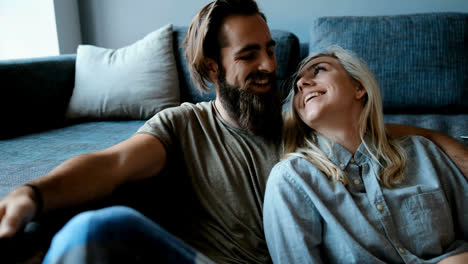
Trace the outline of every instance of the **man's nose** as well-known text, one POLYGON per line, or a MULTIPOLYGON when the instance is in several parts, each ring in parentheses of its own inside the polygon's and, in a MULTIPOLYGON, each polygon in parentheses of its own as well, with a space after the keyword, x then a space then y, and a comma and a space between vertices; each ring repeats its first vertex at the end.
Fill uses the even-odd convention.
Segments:
POLYGON ((262 57, 262 60, 259 66, 259 70, 266 73, 272 73, 276 71, 277 69, 277 63, 275 55, 264 54, 262 57))

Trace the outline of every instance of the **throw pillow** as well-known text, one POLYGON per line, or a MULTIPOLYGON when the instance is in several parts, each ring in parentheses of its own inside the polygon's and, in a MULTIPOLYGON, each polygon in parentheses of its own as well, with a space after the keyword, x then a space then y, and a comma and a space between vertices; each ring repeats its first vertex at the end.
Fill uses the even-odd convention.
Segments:
POLYGON ((88 45, 80 45, 77 51, 75 75, 75 85, 66 114, 67 118, 102 119, 148 119, 161 110, 170 107, 180 105, 178 76, 173 52, 172 25, 168 24, 129 46, 114 50, 88 45))

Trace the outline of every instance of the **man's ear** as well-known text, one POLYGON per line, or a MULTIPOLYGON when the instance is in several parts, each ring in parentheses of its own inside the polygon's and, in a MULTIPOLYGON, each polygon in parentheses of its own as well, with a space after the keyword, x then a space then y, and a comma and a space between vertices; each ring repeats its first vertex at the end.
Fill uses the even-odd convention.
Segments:
POLYGON ((357 100, 361 100, 367 93, 367 92, 363 86, 359 83, 357 83, 355 95, 355 97, 357 100))
POLYGON ((204 65, 207 71, 207 73, 209 77, 213 83, 218 79, 219 69, 218 63, 213 59, 211 58, 205 58, 204 61, 204 65))

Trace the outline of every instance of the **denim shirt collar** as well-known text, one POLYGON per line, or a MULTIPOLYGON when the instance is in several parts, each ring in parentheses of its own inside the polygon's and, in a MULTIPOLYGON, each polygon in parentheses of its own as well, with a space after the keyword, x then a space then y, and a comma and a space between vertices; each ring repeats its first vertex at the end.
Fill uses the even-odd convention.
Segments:
MULTIPOLYGON (((325 136, 316 134, 316 137, 318 146, 327 156, 334 164, 343 170, 346 168, 353 158, 355 164, 359 165, 371 161, 372 161, 372 156, 368 150, 365 146, 363 142, 359 145, 354 155, 344 147, 338 143, 330 139, 325 136)), ((364 141, 373 153, 375 153, 375 149, 372 144, 369 136, 365 136, 364 141)))

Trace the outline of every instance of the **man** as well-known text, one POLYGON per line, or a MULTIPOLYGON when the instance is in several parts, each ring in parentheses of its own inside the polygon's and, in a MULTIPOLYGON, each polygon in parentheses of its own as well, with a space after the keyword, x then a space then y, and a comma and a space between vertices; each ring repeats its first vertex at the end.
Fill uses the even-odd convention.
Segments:
MULTIPOLYGON (((219 0, 206 5, 193 20, 186 37, 186 57, 194 83, 202 89, 206 88, 206 82, 213 82, 217 93, 216 101, 196 104, 187 104, 160 112, 151 119, 131 138, 103 151, 77 156, 67 161, 46 175, 16 189, 0 202, 0 237, 11 236, 38 213, 84 203, 110 195, 117 187, 130 182, 156 177, 169 164, 183 165, 189 177, 197 205, 191 218, 184 219, 188 232, 181 232, 180 236, 189 246, 168 234, 142 215, 123 207, 114 207, 95 212, 84 213, 71 220, 54 239, 45 261, 63 261, 85 255, 108 260, 115 256, 121 256, 120 261, 134 255, 132 262, 146 258, 154 260, 162 255, 176 263, 211 260, 222 263, 265 263, 270 261, 262 229, 262 207, 265 184, 271 168, 278 160, 278 151, 281 122, 280 102, 277 93, 275 78, 276 60, 273 50, 275 44, 271 37, 265 18, 253 0, 219 0), (39 208, 40 198, 42 194, 43 208, 39 208)), ((441 136, 438 143, 442 145, 453 140, 441 136)), ((454 151, 452 158, 465 150, 461 148, 449 148, 454 151)))

